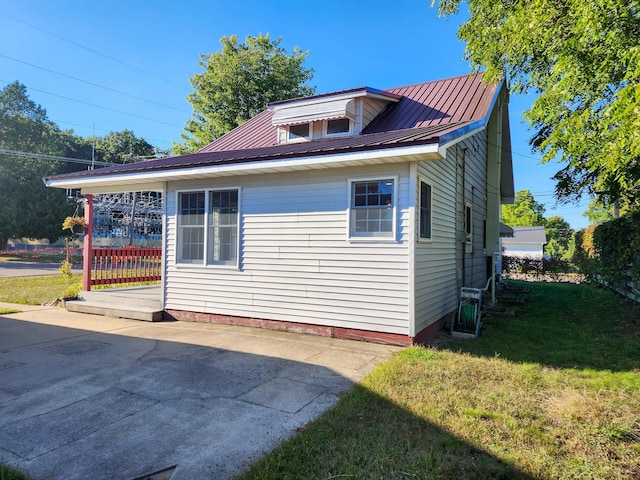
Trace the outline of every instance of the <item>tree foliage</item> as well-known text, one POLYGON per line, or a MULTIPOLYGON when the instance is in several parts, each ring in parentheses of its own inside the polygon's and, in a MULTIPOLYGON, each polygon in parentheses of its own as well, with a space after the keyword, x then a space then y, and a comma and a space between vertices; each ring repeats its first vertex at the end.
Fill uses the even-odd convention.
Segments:
POLYGON ((80 164, 38 157, 37 154, 51 155, 59 157, 91 159, 92 141, 96 147, 96 159, 121 163, 128 154, 141 155, 152 154, 156 150, 143 139, 137 138, 131 131, 113 132, 102 138, 86 140, 69 131, 60 130, 47 116, 46 110, 29 98, 26 87, 17 81, 0 90, 0 149, 35 154, 28 156, 0 152, 0 249, 5 249, 9 238, 46 238, 54 242, 63 234, 61 227, 63 219, 74 211, 76 204, 68 199, 64 190, 44 187, 43 177, 87 168, 80 164))
MULTIPOLYGON (((533 129, 532 146, 543 154, 544 162, 558 158, 564 166, 556 175, 556 195, 562 199, 579 198, 582 193, 602 193, 611 199, 625 199, 636 206, 640 204, 640 35, 640 0, 467 0, 471 17, 459 28, 458 35, 466 44, 466 55, 476 70, 486 69, 485 78, 495 82, 506 76, 513 92, 536 92, 538 96, 525 116, 533 129)), ((446 16, 457 12, 464 0, 439 0, 439 13, 446 16)))
POLYGON ((147 142, 144 138, 136 137, 132 131, 126 129, 119 132, 111 132, 103 137, 87 137, 86 142, 95 146, 95 160, 113 163, 128 163, 138 161, 144 157, 149 157, 154 155, 156 151, 155 147, 147 142))
POLYGON ((550 216, 545 223, 545 232, 547 240, 545 247, 545 253, 549 255, 553 258, 569 260, 573 254, 573 240, 574 232, 571 228, 569 223, 560 216, 550 216))
POLYGON ((547 223, 544 216, 545 211, 545 207, 536 201, 529 190, 520 190, 516 192, 514 204, 507 204, 502 206, 502 218, 504 223, 510 226, 543 226, 547 223))
POLYGON ((174 144, 174 152, 179 153, 188 153, 196 151, 265 109, 268 103, 288 99, 312 95, 316 89, 304 84, 313 78, 313 69, 304 68, 304 62, 309 52, 296 47, 290 56, 280 45, 282 38, 273 41, 268 34, 255 37, 247 36, 244 43, 240 43, 235 35, 222 37, 220 41, 222 50, 214 53, 201 55, 199 66, 205 70, 193 76, 190 81, 194 91, 187 97, 193 108, 193 117, 186 122, 185 133, 181 134, 184 144, 174 144))
MULTIPOLYGON (((0 159, 0 248, 5 248, 9 238, 21 236, 54 240, 60 237, 60 220, 69 213, 65 192, 46 188, 41 177, 62 171, 59 163, 54 161, 6 154, 1 154, 0 159)), ((0 148, 11 150, 53 155, 61 155, 61 146, 58 142, 58 132, 56 126, 47 118, 46 110, 29 99, 24 85, 15 81, 0 91, 0 148)))

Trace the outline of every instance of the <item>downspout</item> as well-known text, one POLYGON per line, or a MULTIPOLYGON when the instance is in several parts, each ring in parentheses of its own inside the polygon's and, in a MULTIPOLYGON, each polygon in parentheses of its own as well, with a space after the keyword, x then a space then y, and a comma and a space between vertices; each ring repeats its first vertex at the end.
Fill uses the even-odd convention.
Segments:
POLYGON ((461 243, 462 247, 461 249, 462 255, 462 286, 466 286, 466 244, 467 240, 466 233, 466 153, 467 149, 462 147, 462 161, 461 159, 462 167, 462 216, 461 214, 462 222, 462 235, 463 239, 461 243))

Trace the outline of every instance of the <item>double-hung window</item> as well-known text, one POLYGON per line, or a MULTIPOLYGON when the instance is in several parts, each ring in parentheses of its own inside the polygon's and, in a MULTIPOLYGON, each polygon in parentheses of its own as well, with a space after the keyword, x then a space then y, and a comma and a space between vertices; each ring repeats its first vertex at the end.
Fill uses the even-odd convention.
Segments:
POLYGON ((178 192, 177 239, 177 263, 208 265, 237 265, 238 257, 238 219, 239 215, 238 200, 238 189, 216 190, 185 192, 178 192))
POLYGON ((350 185, 350 238, 395 238, 395 192, 396 178, 383 179, 352 181, 350 185))

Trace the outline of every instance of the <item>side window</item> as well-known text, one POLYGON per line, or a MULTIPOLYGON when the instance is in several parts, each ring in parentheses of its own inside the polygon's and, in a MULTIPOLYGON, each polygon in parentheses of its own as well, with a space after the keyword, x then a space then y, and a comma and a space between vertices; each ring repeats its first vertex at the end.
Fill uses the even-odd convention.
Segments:
POLYGON ((350 185, 350 207, 351 211, 350 236, 355 237, 394 238, 394 228, 395 208, 393 204, 395 197, 395 179, 384 179, 381 180, 352 181, 350 185))
POLYGON ((419 239, 431 239, 432 197, 432 186, 422 181, 420 183, 420 196, 419 219, 419 239))

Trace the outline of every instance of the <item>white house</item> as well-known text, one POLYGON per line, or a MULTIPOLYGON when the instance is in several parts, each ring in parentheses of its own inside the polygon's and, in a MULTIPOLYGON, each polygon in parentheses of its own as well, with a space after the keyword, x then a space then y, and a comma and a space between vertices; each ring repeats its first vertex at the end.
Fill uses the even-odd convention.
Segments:
POLYGON ((483 287, 490 276, 494 252, 499 252, 501 203, 514 201, 507 95, 505 86, 484 84, 481 73, 385 90, 365 87, 275 103, 258 115, 194 154, 54 176, 44 180, 49 187, 80 188, 85 195, 122 191, 160 191, 164 196, 162 289, 165 315, 182 320, 225 322, 403 344, 419 342, 434 334, 457 307, 460 286, 483 287))
POLYGON ((502 255, 521 258, 542 259, 544 246, 547 242, 544 226, 524 226, 522 227, 512 227, 513 233, 513 237, 509 238, 502 238, 502 255))

